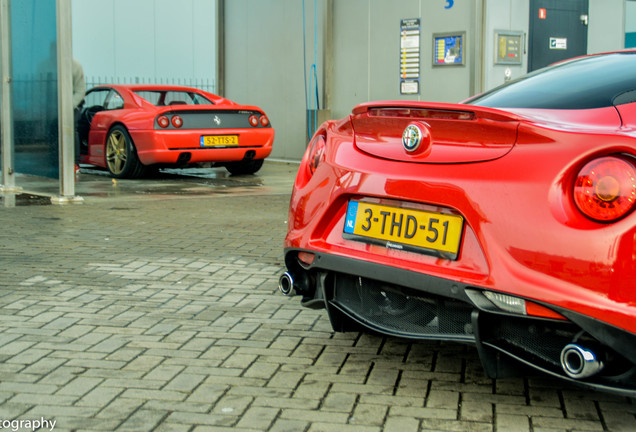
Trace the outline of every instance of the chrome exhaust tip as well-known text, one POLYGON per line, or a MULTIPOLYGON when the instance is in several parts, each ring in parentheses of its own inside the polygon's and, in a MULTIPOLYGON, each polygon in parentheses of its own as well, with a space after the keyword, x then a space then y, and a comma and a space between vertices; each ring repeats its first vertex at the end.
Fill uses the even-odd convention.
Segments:
POLYGON ((286 296, 290 296, 294 294, 294 280, 292 275, 288 272, 284 272, 280 277, 278 287, 280 292, 286 296))
POLYGON ((575 344, 568 344, 562 349, 560 358, 562 367, 565 373, 570 377, 574 379, 583 379, 594 375, 600 372, 604 366, 603 362, 599 360, 594 352, 588 349, 575 344))

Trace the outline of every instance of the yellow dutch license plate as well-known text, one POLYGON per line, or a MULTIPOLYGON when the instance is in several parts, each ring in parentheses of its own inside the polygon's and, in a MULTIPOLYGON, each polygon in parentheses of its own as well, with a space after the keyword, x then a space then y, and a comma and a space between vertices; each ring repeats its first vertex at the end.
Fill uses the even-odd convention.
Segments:
POLYGON ((208 147, 231 146, 238 146, 239 142, 237 135, 210 135, 206 136, 201 136, 201 142, 200 140, 201 147, 208 147))
POLYGON ((389 248, 403 250, 426 253, 453 260, 457 259, 463 230, 463 220, 461 216, 383 205, 361 201, 350 201, 348 205, 343 237, 356 240, 383 245, 389 248))

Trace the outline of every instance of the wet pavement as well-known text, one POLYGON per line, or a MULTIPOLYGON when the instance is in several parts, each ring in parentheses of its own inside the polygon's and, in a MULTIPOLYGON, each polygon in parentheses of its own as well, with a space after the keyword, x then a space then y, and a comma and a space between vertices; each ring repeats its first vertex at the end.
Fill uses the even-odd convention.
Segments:
MULTIPOLYGON (((80 173, 76 175, 75 191, 77 196, 87 201, 102 200, 135 200, 141 198, 167 199, 226 195, 263 194, 274 194, 289 193, 298 167, 297 163, 269 162, 255 175, 232 176, 223 168, 202 168, 162 169, 157 173, 141 179, 131 180, 118 180, 111 178, 107 171, 87 165, 82 165, 80 173)), ((20 174, 16 175, 16 186, 23 189, 15 205, 49 204, 46 198, 58 196, 60 191, 58 180, 20 174)))
POLYGON ((19 176, 18 184, 24 188, 16 208, 0 208, 0 427, 8 430, 22 422, 21 430, 32 430, 25 422, 56 421, 54 431, 260 431, 347 432, 486 431, 559 432, 636 430, 636 400, 577 388, 540 375, 493 381, 485 377, 474 347, 455 343, 415 342, 358 333, 333 333, 324 311, 301 308, 298 298, 285 297, 277 292, 290 191, 298 165, 268 162, 257 175, 232 177, 219 167, 207 170, 170 170, 150 179, 113 181, 104 172, 83 168, 77 183, 77 193, 84 198, 83 204, 46 205, 58 190, 55 181, 19 176))

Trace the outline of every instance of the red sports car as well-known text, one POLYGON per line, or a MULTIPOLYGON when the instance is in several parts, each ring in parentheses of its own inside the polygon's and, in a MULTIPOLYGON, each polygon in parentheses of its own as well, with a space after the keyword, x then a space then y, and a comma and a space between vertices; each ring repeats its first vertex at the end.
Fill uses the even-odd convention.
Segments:
POLYGON ((226 167, 231 174, 252 174, 260 169, 265 158, 271 154, 274 137, 274 130, 264 112, 258 107, 241 105, 207 92, 188 87, 160 85, 103 85, 92 88, 87 93, 78 123, 78 130, 80 141, 80 162, 107 168, 114 178, 136 178, 142 176, 149 167, 178 166, 200 163, 209 163, 226 167))
POLYGON ((633 211, 636 204, 636 50, 575 58, 533 73, 460 104, 389 101, 360 104, 347 119, 325 122, 312 138, 297 175, 290 204, 288 233, 284 242, 286 271, 279 280, 282 293, 302 295, 303 306, 327 309, 334 331, 364 329, 405 338, 451 340, 474 344, 490 377, 502 377, 531 368, 591 387, 636 397, 636 215, 633 211))

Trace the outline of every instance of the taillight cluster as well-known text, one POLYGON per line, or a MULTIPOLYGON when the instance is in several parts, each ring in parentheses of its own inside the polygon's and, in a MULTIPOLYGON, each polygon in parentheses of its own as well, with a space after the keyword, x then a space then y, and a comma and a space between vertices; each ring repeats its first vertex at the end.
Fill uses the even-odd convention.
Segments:
POLYGON ((606 156, 588 162, 579 172, 575 181, 574 190, 574 201, 581 212, 592 220, 603 222, 612 222, 617 220, 631 212, 636 204, 636 167, 634 161, 628 158, 613 156, 606 156))
MULTIPOLYGON (((181 128, 183 125, 183 118, 180 116, 175 114, 170 117, 167 115, 160 115, 157 119, 157 124, 162 128, 167 128, 171 125, 175 128, 181 128)), ((249 123, 252 127, 256 127, 260 126, 265 127, 269 126, 270 124, 268 117, 264 114, 256 115, 258 114, 253 114, 249 116, 249 123)))
POLYGON ((259 116, 255 114, 253 114, 249 116, 249 122, 252 127, 256 127, 260 124, 261 126, 266 127, 269 125, 269 120, 266 115, 262 114, 259 116))
POLYGON ((316 133, 311 141, 309 146, 308 157, 308 168, 311 175, 315 172, 319 165, 324 161, 325 157, 325 151, 326 145, 325 136, 321 133, 316 133))
POLYGON ((170 120, 166 115, 162 115, 157 118, 157 122, 160 127, 163 128, 168 128, 171 123, 173 127, 177 128, 181 128, 183 125, 183 119, 178 115, 173 115, 170 120))

